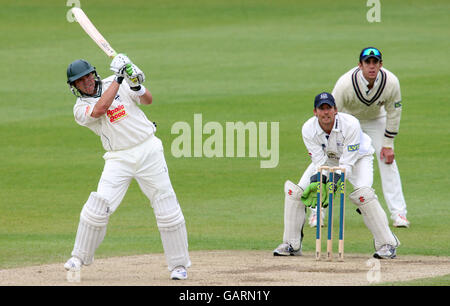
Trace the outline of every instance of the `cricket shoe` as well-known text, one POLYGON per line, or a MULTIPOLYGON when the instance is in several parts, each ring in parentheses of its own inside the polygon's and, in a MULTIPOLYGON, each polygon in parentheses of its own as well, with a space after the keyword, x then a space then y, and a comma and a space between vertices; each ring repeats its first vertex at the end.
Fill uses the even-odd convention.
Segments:
POLYGON ((188 278, 187 274, 187 270, 183 266, 179 266, 172 270, 171 275, 171 279, 174 280, 184 280, 188 278))
POLYGON ((80 271, 81 269, 82 264, 81 260, 76 257, 72 257, 64 264, 64 268, 68 271, 80 271))
POLYGON ((410 224, 410 223, 407 219, 405 215, 399 214, 397 214, 394 218, 393 226, 399 228, 408 228, 410 224))
MULTIPOLYGON (((317 226, 317 214, 316 209, 312 209, 311 207, 311 212, 310 216, 308 220, 308 223, 311 228, 313 228, 317 226)), ((324 227, 324 220, 325 216, 324 213, 325 211, 322 207, 321 211, 322 227, 324 227)))
POLYGON ((294 250, 292 246, 290 244, 286 243, 282 243, 273 251, 273 255, 276 256, 302 256, 301 247, 297 250, 294 250))
POLYGON ((396 256, 396 249, 394 246, 386 244, 387 245, 383 245, 379 250, 377 250, 373 256, 374 258, 381 259, 394 259, 396 256))

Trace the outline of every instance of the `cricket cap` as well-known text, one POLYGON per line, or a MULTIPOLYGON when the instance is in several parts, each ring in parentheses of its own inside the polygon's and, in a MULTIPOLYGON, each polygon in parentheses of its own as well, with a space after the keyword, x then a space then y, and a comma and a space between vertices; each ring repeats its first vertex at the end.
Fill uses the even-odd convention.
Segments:
POLYGON ((322 92, 315 97, 314 102, 314 108, 317 108, 324 104, 328 104, 329 106, 334 107, 336 106, 334 98, 331 94, 326 92, 322 92))
POLYGON ((382 61, 382 55, 380 51, 376 48, 372 47, 367 47, 362 50, 360 54, 360 62, 364 61, 367 59, 372 57, 377 59, 380 61, 382 61))

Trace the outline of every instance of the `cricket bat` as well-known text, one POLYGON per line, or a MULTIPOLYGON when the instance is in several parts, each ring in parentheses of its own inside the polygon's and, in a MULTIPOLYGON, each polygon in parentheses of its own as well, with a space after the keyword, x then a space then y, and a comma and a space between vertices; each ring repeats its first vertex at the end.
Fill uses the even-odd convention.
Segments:
POLYGON ((114 58, 117 54, 108 42, 101 34, 92 23, 82 9, 74 6, 71 10, 75 18, 75 19, 84 30, 91 38, 110 58, 114 58))

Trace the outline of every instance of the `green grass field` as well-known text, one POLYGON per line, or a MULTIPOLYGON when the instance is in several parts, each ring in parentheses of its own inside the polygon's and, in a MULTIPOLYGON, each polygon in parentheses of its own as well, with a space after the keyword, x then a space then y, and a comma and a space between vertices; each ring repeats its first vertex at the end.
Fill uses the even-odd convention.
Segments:
MULTIPOLYGON (((383 51, 384 66, 400 78, 403 100, 403 111, 400 132, 396 140, 396 158, 401 172, 411 229, 393 229, 402 243, 399 254, 450 256, 449 174, 450 170, 450 103, 449 94, 450 64, 447 59, 450 48, 449 2, 444 0, 420 1, 382 1, 381 22, 368 23, 366 1, 224 1, 127 1, 81 1, 81 6, 100 31, 117 51, 127 53, 147 75, 146 85, 153 92, 154 104, 143 109, 150 118, 158 123, 158 135, 163 141, 172 181, 187 222, 190 250, 239 249, 265 250, 269 252, 281 242, 283 227, 283 185, 286 178, 297 182, 309 161, 300 134, 301 125, 312 115, 312 102, 315 95, 324 90, 331 91, 337 78, 356 64, 360 49, 372 44, 383 51), (169 150, 176 135, 171 134, 171 125, 183 120, 192 125, 195 113, 203 115, 203 123, 215 121, 225 126, 225 122, 279 122, 279 163, 276 168, 260 169, 260 158, 174 158, 169 150)), ((80 211, 90 192, 95 190, 103 167, 103 149, 97 136, 74 122, 72 110, 75 99, 66 86, 66 67, 74 59, 83 58, 92 63, 102 77, 108 77, 110 61, 77 24, 68 22, 66 1, 1 1, 0 17, 2 21, 0 56, 4 68, 0 91, 3 118, 0 123, 2 163, 0 181, 0 269, 66 261, 72 249, 80 211)), ((107 236, 97 252, 97 257, 163 252, 153 213, 146 198, 133 182, 120 207, 110 219, 107 236)), ((346 253, 372 253, 370 234, 352 205, 348 201, 346 216, 346 253)), ((312 250, 314 246, 314 229, 305 228, 304 250, 312 250)), ((376 167, 374 185, 386 211, 376 167)), ((448 278, 441 278, 444 284, 449 285, 448 278)))

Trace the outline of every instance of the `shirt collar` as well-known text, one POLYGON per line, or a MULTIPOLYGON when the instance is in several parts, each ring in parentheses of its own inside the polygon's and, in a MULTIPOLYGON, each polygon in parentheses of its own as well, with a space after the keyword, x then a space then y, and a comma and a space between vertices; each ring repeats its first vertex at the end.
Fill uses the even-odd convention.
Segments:
POLYGON ((324 132, 320 125, 317 117, 315 117, 315 128, 317 132, 317 133, 319 136, 323 134, 325 134, 325 130, 324 132))
MULTIPOLYGON (((341 124, 339 116, 339 113, 337 113, 335 117, 335 120, 332 132, 339 132, 341 129, 341 124)), ((319 136, 326 133, 321 127, 320 125, 317 117, 315 117, 315 127, 319 136)))
POLYGON ((377 87, 379 82, 381 78, 381 68, 377 75, 376 79, 374 83, 374 86, 369 91, 368 85, 369 83, 370 82, 365 79, 361 70, 359 71, 358 75, 360 83, 363 87, 364 91, 367 93, 371 90, 377 87))
POLYGON ((335 117, 335 120, 334 125, 332 131, 337 132, 339 132, 341 129, 341 124, 339 114, 338 112, 335 117))

